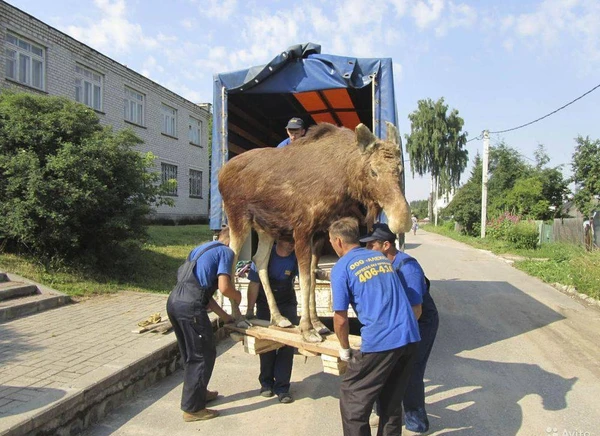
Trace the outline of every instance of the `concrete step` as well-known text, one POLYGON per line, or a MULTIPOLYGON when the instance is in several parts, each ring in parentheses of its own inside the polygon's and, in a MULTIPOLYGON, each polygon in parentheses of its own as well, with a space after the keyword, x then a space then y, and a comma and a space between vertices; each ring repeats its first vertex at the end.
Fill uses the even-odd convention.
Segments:
POLYGON ((3 282, 0 282, 0 301, 27 296, 39 293, 37 286, 31 284, 20 282, 7 281, 3 282))
POLYGON ((41 312, 61 306, 71 302, 70 297, 66 295, 11 273, 0 273, 0 323, 41 312), (2 274, 6 280, 2 281, 2 274))

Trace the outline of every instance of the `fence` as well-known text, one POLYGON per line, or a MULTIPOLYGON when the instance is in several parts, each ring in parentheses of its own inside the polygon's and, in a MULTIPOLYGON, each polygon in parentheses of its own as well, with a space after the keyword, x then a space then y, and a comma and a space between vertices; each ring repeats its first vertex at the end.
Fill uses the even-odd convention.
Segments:
POLYGON ((539 234, 539 240, 540 244, 552 242, 560 242, 581 245, 585 245, 590 248, 593 245, 598 246, 600 231, 600 220, 597 213, 592 222, 593 232, 588 231, 586 234, 583 218, 568 218, 556 219, 550 224, 546 224, 542 221, 537 221, 539 234), (586 236, 589 240, 593 236, 594 241, 586 240, 586 236))

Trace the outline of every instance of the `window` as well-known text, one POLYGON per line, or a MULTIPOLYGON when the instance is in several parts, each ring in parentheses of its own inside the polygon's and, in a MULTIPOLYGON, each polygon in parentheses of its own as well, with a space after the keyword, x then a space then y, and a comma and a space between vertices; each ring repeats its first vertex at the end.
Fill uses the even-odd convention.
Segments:
MULTIPOLYGON (((164 163, 161 163, 161 184, 166 184, 173 179, 176 183, 177 181, 177 167, 178 166, 164 163)), ((177 195, 177 183, 169 185, 169 189, 167 191, 167 195, 177 195)))
POLYGON ((192 117, 190 117, 189 122, 189 142, 195 145, 202 145, 201 141, 202 135, 201 137, 202 129, 202 121, 192 117))
POLYGON ((76 64, 75 95, 75 100, 101 112, 102 108, 102 92, 103 84, 102 75, 89 69, 76 64))
POLYGON ((45 89, 44 77, 45 75, 45 65, 44 48, 40 46, 25 40, 10 33, 6 33, 6 37, 5 56, 6 56, 5 71, 6 77, 21 83, 41 90, 45 89))
POLYGON ((169 106, 162 104, 162 133, 175 137, 176 137, 177 124, 176 122, 177 114, 177 110, 169 106))
POLYGON ((189 196, 191 197, 202 198, 202 171, 190 169, 189 172, 189 196))
POLYGON ((125 87, 124 96, 124 119, 130 122, 143 126, 144 124, 144 116, 145 96, 142 94, 132 89, 125 87))

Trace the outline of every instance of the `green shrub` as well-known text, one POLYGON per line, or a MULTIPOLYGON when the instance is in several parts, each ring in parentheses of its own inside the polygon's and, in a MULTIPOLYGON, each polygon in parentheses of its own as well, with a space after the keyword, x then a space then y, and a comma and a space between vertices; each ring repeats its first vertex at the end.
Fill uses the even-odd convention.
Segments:
POLYGON ((523 249, 534 249, 537 247, 539 236, 537 227, 534 222, 527 222, 521 221, 509 227, 506 234, 506 239, 514 248, 523 249))
POLYGON ((148 214, 153 203, 162 203, 162 191, 158 184, 158 173, 147 171, 152 166, 154 157, 150 154, 142 155, 133 148, 143 142, 130 131, 114 133, 108 128, 101 127, 97 116, 93 110, 64 98, 5 93, 0 96, 0 215, 0 239, 7 247, 30 253, 46 263, 51 260, 79 260, 90 264, 117 259, 120 251, 128 251, 133 241, 141 241, 145 235, 144 216, 148 214))

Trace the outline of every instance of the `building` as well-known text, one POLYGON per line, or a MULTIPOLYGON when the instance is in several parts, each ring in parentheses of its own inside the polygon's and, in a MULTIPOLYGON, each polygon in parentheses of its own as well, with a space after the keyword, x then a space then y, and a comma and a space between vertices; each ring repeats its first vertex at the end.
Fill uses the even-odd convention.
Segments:
POLYGON ((208 128, 211 105, 199 105, 191 102, 30 15, 0 0, 0 87, 26 92, 67 97, 80 102, 94 109, 103 124, 112 126, 117 131, 128 127, 145 142, 139 148, 139 152, 151 152, 156 155, 155 170, 161 172, 163 180, 176 179, 178 183, 171 193, 175 203, 175 207, 161 206, 156 209, 153 218, 180 220, 200 220, 208 217, 209 170, 208 143, 208 128))

